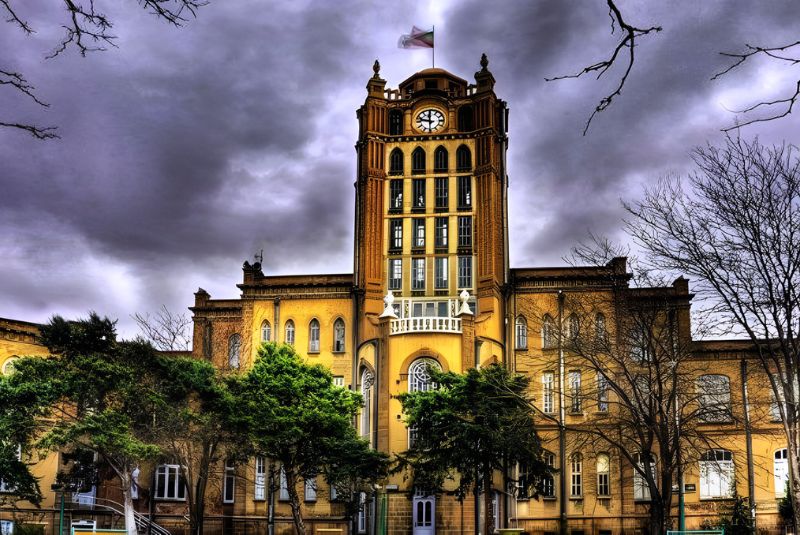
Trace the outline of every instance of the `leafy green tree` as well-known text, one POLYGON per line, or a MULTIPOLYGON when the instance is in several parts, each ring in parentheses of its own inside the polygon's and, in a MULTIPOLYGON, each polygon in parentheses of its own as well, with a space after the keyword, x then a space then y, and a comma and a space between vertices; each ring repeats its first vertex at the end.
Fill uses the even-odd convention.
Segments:
POLYGON ((543 458, 543 451, 534 424, 533 411, 527 400, 529 380, 524 376, 512 373, 502 366, 494 364, 480 369, 469 369, 466 374, 444 373, 434 369, 429 370, 433 381, 438 385, 436 389, 402 394, 398 396, 405 412, 407 425, 415 430, 415 439, 410 449, 401 455, 398 469, 411 468, 415 487, 435 492, 443 490, 446 482, 451 479, 456 482, 456 494, 462 499, 471 491, 477 498, 482 491, 484 502, 484 533, 492 533, 494 522, 492 511, 492 483, 494 472, 519 463, 528 467, 528 476, 524 482, 530 495, 536 497, 541 489, 544 477, 551 473, 543 458))
MULTIPOLYGON (((52 356, 23 358, 15 364, 15 373, 0 383, 0 442, 7 444, 20 444, 24 453, 34 450, 88 450, 97 455, 99 461, 110 467, 117 476, 122 490, 126 525, 129 535, 136 535, 136 530, 131 492, 132 474, 140 462, 156 457, 160 452, 158 445, 151 441, 152 433, 153 409, 161 404, 152 373, 157 357, 151 345, 141 342, 117 342, 114 321, 92 313, 88 319, 72 322, 56 316, 41 329, 41 341, 49 350, 52 356)), ((25 484, 27 475, 21 473, 17 464, 18 479, 13 485, 25 484)), ((7 450, 5 446, 3 458, 7 461, 7 450)), ((16 488, 30 489, 29 485, 16 488)))
POLYGON ((240 424, 247 428, 254 451, 281 464, 285 479, 295 527, 299 534, 304 535, 306 531, 301 511, 297 486, 306 479, 312 479, 321 474, 326 476, 332 484, 342 486, 343 491, 353 493, 372 484, 385 474, 386 459, 384 455, 370 452, 367 444, 358 438, 352 423, 362 403, 361 395, 334 385, 330 370, 320 365, 311 365, 304 362, 290 345, 266 343, 259 350, 255 364, 246 374, 233 380, 239 405, 240 424))

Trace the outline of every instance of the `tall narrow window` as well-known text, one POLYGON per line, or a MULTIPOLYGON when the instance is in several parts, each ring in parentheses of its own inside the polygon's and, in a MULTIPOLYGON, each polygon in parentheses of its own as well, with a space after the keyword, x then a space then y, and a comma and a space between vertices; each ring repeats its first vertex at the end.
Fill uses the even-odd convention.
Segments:
POLYGON ((472 229, 472 216, 458 216, 458 247, 472 247, 472 238, 473 234, 472 229))
POLYGON ((448 289, 448 257, 435 257, 435 289, 448 289))
POLYGON ((472 256, 458 256, 458 289, 471 289, 473 285, 472 270, 472 256))
POLYGON ((295 326, 293 320, 288 320, 285 324, 285 343, 293 346, 295 342, 295 326))
POLYGON ((271 326, 268 320, 264 320, 261 325, 261 341, 266 342, 270 341, 271 337, 271 326))
POLYGON ((289 501, 289 496, 287 480, 284 468, 281 466, 279 478, 279 495, 278 499, 282 501, 289 501))
POLYGON ((553 319, 549 314, 545 314, 542 321, 542 344, 544 349, 549 349, 557 347, 555 332, 555 327, 553 319))
MULTIPOLYGON (((430 358, 419 358, 410 365, 408 371, 408 384, 409 392, 426 391, 435 389, 437 385, 433 381, 430 372, 432 370, 442 370, 437 361, 430 358)), ((409 428, 409 448, 413 447, 416 437, 416 430, 413 428, 409 428)))
POLYGON ((699 396, 700 412, 700 417, 703 421, 710 422, 722 422, 731 420, 731 411, 730 382, 728 377, 723 375, 718 375, 710 374, 701 376, 697 380, 697 387, 699 396))
POLYGON ((389 219, 390 249, 393 250, 398 251, 402 250, 403 242, 403 219, 389 219))
POLYGON ((600 372, 597 372, 597 410, 600 412, 608 412, 608 380, 604 374, 600 372))
POLYGON ((571 313, 567 320, 567 327, 566 338, 570 343, 575 344, 580 336, 580 322, 578 317, 575 313, 571 313))
POLYGON ((254 493, 254 500, 266 500, 266 465, 265 458, 261 456, 257 456, 255 459, 255 470, 254 493))
POLYGON ((425 258, 412 258, 412 290, 425 290, 425 258))
POLYGON ((732 454, 730 451, 722 449, 712 449, 703 454, 700 461, 700 498, 728 498, 732 497, 735 490, 735 472, 732 454))
POLYGON ((234 334, 230 336, 228 343, 228 363, 230 367, 234 369, 238 369, 240 364, 241 350, 241 336, 238 334, 234 334))
POLYGON ((435 220, 435 248, 446 248, 448 245, 448 217, 437 217, 435 220))
POLYGON ((425 226, 426 220, 423 218, 416 218, 411 221, 413 221, 414 239, 413 246, 416 248, 424 248, 425 244, 425 226))
POLYGON ((440 146, 435 150, 434 157, 434 172, 447 172, 449 165, 448 159, 449 159, 447 150, 444 147, 440 146))
POLYGON ((776 398, 774 390, 771 390, 770 394, 771 398, 770 405, 770 413, 772 421, 778 422, 782 422, 781 409, 782 407, 785 415, 787 407, 784 401, 785 397, 783 392, 782 387, 779 382, 779 398, 776 398), (780 402, 777 400, 780 399, 780 402))
POLYGON ((789 477, 788 454, 788 450, 785 448, 774 451, 774 476, 775 496, 778 498, 783 498, 786 494, 786 489, 789 477))
POLYGON ((444 211, 448 209, 449 203, 448 178, 444 177, 435 178, 435 208, 439 211, 444 211))
POLYGON ((425 158, 426 158, 425 152, 420 146, 413 151, 412 156, 412 174, 424 174, 426 170, 425 158))
POLYGON ((388 289, 391 290, 400 290, 402 287, 402 259, 389 259, 389 266, 388 289))
POLYGON ((595 340, 598 346, 602 347, 607 341, 607 332, 605 315, 601 313, 597 313, 595 317, 595 340))
POLYGON ((582 455, 579 453, 575 453, 571 456, 570 463, 570 493, 571 497, 581 497, 583 493, 582 481, 582 455))
POLYGON ((304 501, 309 502, 315 502, 317 499, 317 486, 315 477, 311 477, 304 480, 304 501))
POLYGON ((582 412, 582 403, 581 380, 581 372, 577 370, 569 371, 569 393, 570 413, 578 413, 582 412))
POLYGON ((397 211, 402 211, 403 207, 403 179, 394 179, 389 182, 390 186, 390 210, 397 211))
POLYGON ((391 110, 389 113, 389 135, 402 135, 403 126, 402 123, 403 119, 403 115, 402 111, 398 110, 391 110))
POLYGON ((340 318, 334 322, 334 341, 333 352, 341 352, 345 351, 345 322, 340 318))
MULTIPOLYGON (((642 454, 637 454, 634 458, 636 465, 633 473, 634 501, 650 501, 651 497, 650 488, 645 477, 642 472, 646 472, 647 468, 645 462, 647 456, 642 454)), ((651 455, 649 464, 650 474, 654 480, 657 478, 655 457, 654 459, 651 455)))
POLYGON ((459 210, 469 209, 472 205, 471 186, 471 176, 459 176, 457 180, 458 206, 459 210))
POLYGON ((413 195, 413 209, 425 209, 425 179, 413 179, 412 183, 413 195))
POLYGON ((374 379, 372 372, 365 368, 362 372, 361 377, 361 389, 363 404, 361 415, 360 429, 361 437, 371 441, 371 422, 372 400, 372 390, 374 379))
POLYGON ((597 493, 598 497, 610 497, 610 459, 608 454, 604 453, 599 453, 596 458, 597 482, 597 493))
MULTIPOLYGON (((542 496, 545 498, 555 498, 555 489, 554 478, 552 473, 542 477, 542 496)), ((553 453, 545 451, 543 457, 545 464, 550 468, 555 468, 555 456, 553 453)))
POLYGON ((469 148, 465 145, 461 145, 457 150, 456 156, 457 164, 457 171, 459 172, 470 171, 472 167, 471 158, 471 153, 469 148))
POLYGON ((523 316, 518 316, 515 323, 515 345, 516 349, 527 349, 527 322, 523 316))
POLYGON ((235 465, 230 461, 225 461, 225 470, 223 490, 223 503, 234 503, 235 491, 235 465))
POLYGON ((399 175, 403 174, 403 154, 401 150, 396 148, 390 153, 390 174, 395 175, 399 175))
POLYGON ((554 411, 554 372, 544 372, 542 375, 542 409, 545 414, 552 414, 554 411))
POLYGON ((320 325, 318 320, 312 319, 309 325, 309 343, 308 352, 319 352, 320 348, 320 325))

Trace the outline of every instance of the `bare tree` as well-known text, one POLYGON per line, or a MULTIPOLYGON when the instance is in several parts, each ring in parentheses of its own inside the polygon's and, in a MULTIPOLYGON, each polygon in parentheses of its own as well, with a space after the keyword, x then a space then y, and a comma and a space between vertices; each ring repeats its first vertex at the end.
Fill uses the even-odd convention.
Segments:
MULTIPOLYGON (((66 33, 56 47, 46 58, 50 60, 74 45, 83 57, 89 52, 105 50, 107 46, 115 46, 115 37, 111 32, 114 24, 104 13, 97 8, 95 0, 84 2, 73 0, 62 0, 66 13, 66 19, 63 24, 66 33)), ((158 18, 176 26, 181 26, 189 16, 195 16, 198 9, 207 3, 206 0, 136 0, 140 5, 158 18)), ((50 105, 37 96, 35 88, 21 72, 0 68, 0 86, 5 86, 30 99, 39 106, 46 108, 50 105)), ((36 31, 27 20, 21 15, 22 11, 14 4, 14 0, 0 0, 0 12, 5 14, 5 22, 11 24, 28 36, 36 31)), ((20 129, 39 139, 59 138, 55 126, 43 126, 0 119, 0 127, 20 129)))
POLYGON ((160 309, 152 316, 148 313, 143 314, 137 313, 132 316, 146 340, 150 341, 158 350, 167 351, 190 350, 192 341, 191 333, 193 324, 192 320, 188 315, 173 313, 163 304, 160 309))
POLYGON ((798 411, 800 400, 800 293, 800 162, 791 148, 785 145, 770 147, 736 138, 729 138, 723 147, 707 146, 696 150, 694 156, 697 170, 688 177, 688 185, 679 179, 666 179, 645 192, 643 200, 625 206, 633 218, 627 224, 628 231, 647 253, 646 261, 654 268, 687 274, 693 278, 693 291, 707 298, 720 318, 728 323, 735 332, 747 336, 752 342, 778 404, 788 447, 795 525, 800 525, 800 422, 798 411))

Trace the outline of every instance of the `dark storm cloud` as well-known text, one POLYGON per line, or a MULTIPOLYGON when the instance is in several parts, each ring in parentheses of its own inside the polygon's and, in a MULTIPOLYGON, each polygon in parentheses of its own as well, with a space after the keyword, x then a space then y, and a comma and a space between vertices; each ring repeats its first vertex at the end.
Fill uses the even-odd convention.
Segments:
MULTIPOLYGON (((740 49, 745 42, 774 44, 796 38, 797 3, 704 2, 698 5, 659 2, 622 4, 631 23, 663 25, 663 33, 641 39, 636 65, 622 96, 595 120, 587 137, 579 135, 592 108, 616 80, 617 72, 609 72, 604 80, 583 79, 544 83, 544 77, 573 72, 605 56, 614 44, 603 2, 438 2, 422 3, 213 1, 182 28, 171 28, 140 9, 134 1, 106 3, 120 48, 82 58, 72 51, 54 60, 42 60, 60 37, 58 5, 40 0, 24 4, 25 13, 38 32, 26 38, 7 25, 0 35, 0 48, 14 51, 7 64, 26 73, 52 107, 46 112, 7 92, 0 91, 2 115, 59 125, 62 140, 41 143, 13 131, 0 130, 0 256, 0 315, 40 321, 53 313, 76 315, 92 309, 117 317, 130 334, 130 313, 155 309, 163 303, 176 310, 191 304, 191 292, 202 285, 216 297, 235 296, 242 261, 263 249, 268 273, 347 272, 351 270, 356 109, 363 101, 373 59, 379 56, 390 88, 429 63, 428 51, 398 51, 396 38, 413 24, 437 24, 437 64, 470 81, 482 52, 488 52, 499 95, 511 106, 509 167, 513 266, 555 264, 589 231, 615 235, 620 226, 619 198, 639 195, 642 185, 665 173, 685 171, 691 146, 720 138, 719 129, 733 120, 722 104, 757 89, 772 90, 759 67, 736 73, 717 83, 708 78, 726 64, 717 52, 740 49)), ((777 139, 790 138, 796 117, 751 131, 777 139)))

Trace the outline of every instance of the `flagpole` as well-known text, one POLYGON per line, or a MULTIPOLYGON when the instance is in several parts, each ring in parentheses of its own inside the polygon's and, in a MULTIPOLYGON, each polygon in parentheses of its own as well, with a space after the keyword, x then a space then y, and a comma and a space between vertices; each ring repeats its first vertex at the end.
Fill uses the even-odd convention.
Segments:
POLYGON ((433 41, 432 52, 432 68, 435 68, 435 26, 432 26, 433 41))

